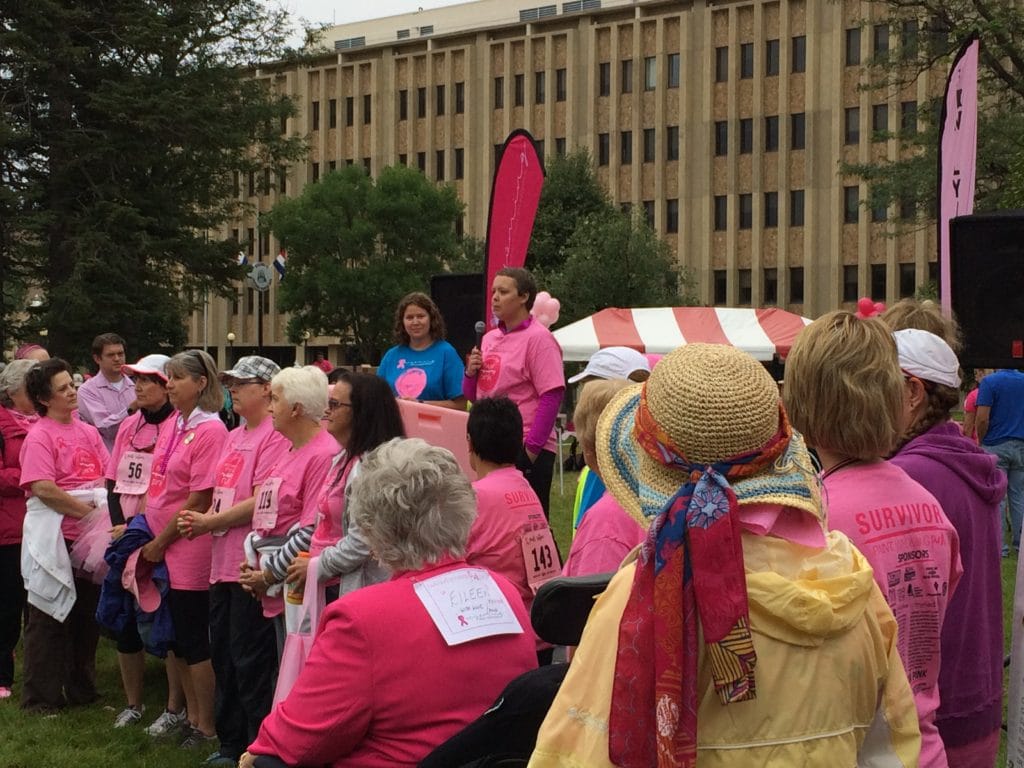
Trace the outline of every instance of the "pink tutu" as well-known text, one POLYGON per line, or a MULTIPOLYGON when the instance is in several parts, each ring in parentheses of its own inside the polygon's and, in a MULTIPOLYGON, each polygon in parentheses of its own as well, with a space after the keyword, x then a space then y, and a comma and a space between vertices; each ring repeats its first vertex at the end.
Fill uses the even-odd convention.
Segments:
POLYGON ((70 559, 73 569, 96 584, 102 584, 109 568, 104 558, 107 547, 111 544, 110 531, 111 526, 106 504, 95 508, 84 518, 80 519, 80 535, 70 548, 70 559))

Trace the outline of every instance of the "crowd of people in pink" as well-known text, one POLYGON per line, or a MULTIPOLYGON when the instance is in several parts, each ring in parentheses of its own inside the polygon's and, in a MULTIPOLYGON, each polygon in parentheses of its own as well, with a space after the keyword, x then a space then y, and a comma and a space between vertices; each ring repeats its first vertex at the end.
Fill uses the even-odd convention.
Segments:
POLYGON ((203 350, 147 354, 128 364, 122 337, 101 333, 91 349, 98 372, 77 389, 68 363, 31 344, 0 372, 0 697, 47 715, 97 703, 96 652, 103 635, 115 646, 124 697, 111 724, 198 749, 197 764, 271 768, 528 765, 532 768, 863 765, 993 768, 998 754, 1003 701, 1002 558, 1019 546, 1021 494, 1012 452, 1024 437, 1024 374, 999 370, 981 381, 967 434, 951 415, 963 403, 958 328, 931 304, 906 300, 873 318, 832 311, 805 327, 788 355, 783 385, 747 353, 722 344, 687 344, 652 364, 631 350, 603 350, 572 383, 573 427, 587 465, 573 542, 561 554, 548 518, 558 415, 567 391, 560 348, 547 327, 530 315, 538 287, 525 269, 503 269, 491 287, 494 326, 462 362, 446 340, 441 313, 426 294, 409 294, 395 312, 395 341, 376 375, 315 364, 282 369, 268 358, 246 355, 222 371, 203 350), (600 584, 576 648, 555 647, 530 621, 544 601, 600 584), (423 439, 403 420, 402 399, 465 412, 466 461, 423 439), (161 658, 167 685, 164 711, 146 713, 145 667, 161 658), (229 430, 221 416, 226 392, 240 425, 229 430))

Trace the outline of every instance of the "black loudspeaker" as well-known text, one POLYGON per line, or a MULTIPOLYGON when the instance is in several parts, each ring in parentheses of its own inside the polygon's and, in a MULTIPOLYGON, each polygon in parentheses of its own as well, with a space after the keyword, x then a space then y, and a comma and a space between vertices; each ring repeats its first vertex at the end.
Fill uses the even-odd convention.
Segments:
POLYGON ((447 339, 464 359, 477 341, 475 326, 477 322, 487 320, 482 316, 484 305, 484 276, 481 272, 471 274, 453 274, 439 275, 432 277, 430 286, 432 298, 444 318, 447 329, 447 339))
POLYGON ((951 222, 950 256, 951 304, 964 332, 964 350, 960 357, 962 365, 969 367, 1004 368, 1024 368, 1024 210, 1013 210, 954 218, 951 222))

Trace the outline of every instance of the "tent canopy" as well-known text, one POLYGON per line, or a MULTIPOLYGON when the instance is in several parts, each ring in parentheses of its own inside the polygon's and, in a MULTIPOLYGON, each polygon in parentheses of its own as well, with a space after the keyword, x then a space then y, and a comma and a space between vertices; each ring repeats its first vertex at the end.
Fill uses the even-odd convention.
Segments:
POLYGON ((746 351, 759 361, 770 361, 777 356, 784 359, 797 335, 811 320, 777 308, 756 309, 748 308, 666 307, 662 308, 606 309, 552 332, 562 348, 564 361, 586 361, 599 349, 611 346, 626 346, 644 353, 665 354, 687 343, 718 343, 731 345, 746 351))

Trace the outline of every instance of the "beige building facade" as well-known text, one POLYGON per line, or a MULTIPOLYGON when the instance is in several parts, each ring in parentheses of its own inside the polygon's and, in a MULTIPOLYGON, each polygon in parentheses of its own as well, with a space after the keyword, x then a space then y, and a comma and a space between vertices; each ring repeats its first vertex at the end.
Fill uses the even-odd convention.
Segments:
MULTIPOLYGON (((891 303, 936 277, 934 226, 908 227, 897 223, 908 210, 866 208, 867 187, 842 174, 840 165, 896 156, 900 142, 884 134, 916 127, 917 107, 942 87, 942 75, 931 74, 904 88, 869 88, 869 60, 916 46, 917 21, 884 24, 885 4, 854 1, 573 0, 551 4, 481 0, 472 3, 330 28, 323 43, 335 51, 306 66, 259 70, 274 90, 293 95, 301 109, 286 131, 307 136, 312 150, 307 162, 290 167, 283 185, 261 197, 242 179, 239 193, 259 211, 268 211, 281 195, 293 195, 331 170, 355 162, 373 173, 398 162, 419 168, 433 180, 453 184, 466 206, 464 232, 484 238, 491 181, 501 143, 517 127, 531 131, 545 157, 586 147, 614 203, 640 208, 683 265, 693 269, 701 302, 725 306, 779 306, 812 317, 868 296, 891 303)), ((276 279, 261 313, 254 291, 240 287, 237 302, 215 299, 191 320, 189 343, 219 348, 222 362, 254 349, 262 316, 264 344, 282 361, 330 346, 330 359, 343 363, 337 339, 310 338, 308 351, 289 345, 276 306, 276 279)), ((260 238, 256 214, 219 233, 250 242, 250 259, 270 263, 279 250, 274 238, 260 238)))

